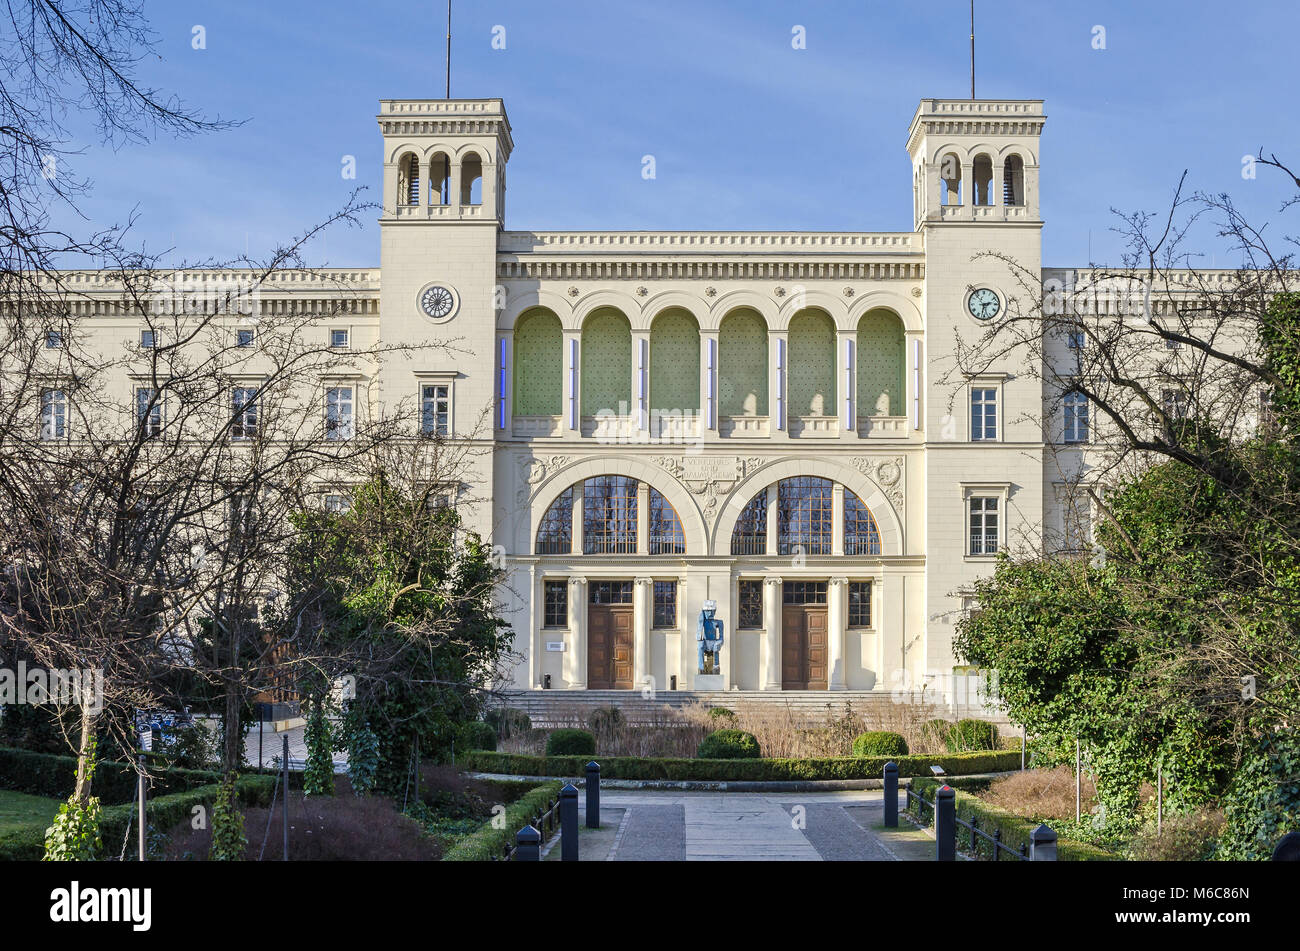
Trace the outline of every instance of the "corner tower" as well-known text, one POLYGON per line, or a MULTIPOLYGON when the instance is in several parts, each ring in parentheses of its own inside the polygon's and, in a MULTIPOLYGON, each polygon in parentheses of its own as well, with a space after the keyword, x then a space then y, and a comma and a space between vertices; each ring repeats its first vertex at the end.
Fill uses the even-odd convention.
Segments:
MULTIPOLYGON (((382 369, 382 400, 391 407, 413 406, 431 418, 438 435, 457 440, 492 439, 497 234, 504 224, 505 168, 513 146, 510 127, 502 99, 382 100, 377 118, 383 141, 381 239, 380 339, 401 344, 455 342, 451 348, 431 348, 391 358, 382 369)), ((466 506, 467 522, 487 539, 491 537, 491 461, 488 453, 481 472, 467 473, 455 489, 466 506)))

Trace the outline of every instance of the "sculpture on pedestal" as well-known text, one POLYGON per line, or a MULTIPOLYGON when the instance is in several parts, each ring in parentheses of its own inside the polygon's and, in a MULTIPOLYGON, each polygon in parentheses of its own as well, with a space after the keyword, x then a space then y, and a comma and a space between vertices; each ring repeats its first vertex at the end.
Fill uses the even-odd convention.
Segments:
POLYGON ((715 617, 717 608, 716 601, 705 600, 697 625, 698 659, 698 675, 721 675, 720 654, 724 641, 724 623, 715 617))

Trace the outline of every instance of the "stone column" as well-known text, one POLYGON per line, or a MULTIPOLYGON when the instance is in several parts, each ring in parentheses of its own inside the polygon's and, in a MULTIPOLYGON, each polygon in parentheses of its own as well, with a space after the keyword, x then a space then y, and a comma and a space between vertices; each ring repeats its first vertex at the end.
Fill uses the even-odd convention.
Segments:
POLYGON ((570 650, 567 655, 564 667, 564 675, 570 689, 585 689, 587 684, 587 652, 586 648, 587 628, 587 578, 580 576, 574 576, 569 578, 568 599, 569 625, 570 636, 569 643, 570 650))
MULTIPOLYGON (((678 668, 678 688, 682 690, 692 689, 695 669, 695 636, 693 616, 687 596, 687 576, 679 576, 677 593, 679 621, 678 668)), ((666 671, 666 676, 672 676, 666 671)))
POLYGON ((639 555, 649 555, 650 505, 650 486, 645 481, 639 481, 637 491, 637 538, 636 550, 639 555))
POLYGON ((529 639, 530 646, 529 657, 529 685, 538 688, 542 686, 542 661, 544 645, 540 612, 544 610, 544 590, 543 579, 538 576, 537 565, 529 565, 529 589, 531 593, 528 609, 529 639))
POLYGON ((828 690, 846 690, 845 663, 845 642, 847 623, 847 578, 837 577, 829 579, 828 592, 828 690))
POLYGON ((584 551, 584 484, 580 482, 571 487, 572 510, 571 517, 571 554, 582 555, 584 551))
POLYGON ((633 684, 636 689, 645 685, 649 674, 650 664, 649 640, 652 627, 653 597, 653 579, 648 577, 638 577, 634 579, 633 596, 634 634, 633 684))
POLYGON ((460 161, 451 163, 449 204, 452 216, 459 216, 462 211, 461 193, 462 165, 460 161))
POLYGON ((832 489, 832 555, 841 556, 845 553, 844 524, 845 502, 845 488, 841 483, 835 482, 832 489))
POLYGON ((735 655, 738 648, 739 616, 739 578, 733 574, 730 578, 728 586, 728 599, 725 616, 727 623, 724 648, 724 672, 726 689, 730 690, 735 682, 735 655))
POLYGON ((764 616, 766 651, 763 690, 781 690, 781 616, 783 579, 779 577, 766 577, 764 581, 764 616))
POLYGON ((766 531, 766 555, 773 556, 778 553, 778 539, 779 521, 777 512, 778 508, 778 490, 777 483, 767 486, 766 531))

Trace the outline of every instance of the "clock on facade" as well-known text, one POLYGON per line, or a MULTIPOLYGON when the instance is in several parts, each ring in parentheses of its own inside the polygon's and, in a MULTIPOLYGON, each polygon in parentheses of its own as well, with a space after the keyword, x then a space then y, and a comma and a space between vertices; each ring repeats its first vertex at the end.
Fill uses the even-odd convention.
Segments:
POLYGON ((421 310, 429 317, 435 320, 441 320, 450 316, 455 308, 455 295, 450 289, 441 285, 435 284, 429 286, 421 292, 419 303, 421 310))
POLYGON ((979 288, 972 292, 968 298, 967 305, 970 314, 978 320, 990 320, 998 315, 1001 305, 1000 299, 996 292, 988 288, 979 288))

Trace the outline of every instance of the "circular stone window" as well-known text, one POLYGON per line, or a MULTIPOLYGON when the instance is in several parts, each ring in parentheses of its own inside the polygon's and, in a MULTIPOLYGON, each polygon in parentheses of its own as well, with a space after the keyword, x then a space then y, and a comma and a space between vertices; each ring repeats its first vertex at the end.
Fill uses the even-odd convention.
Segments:
POLYGON ((458 297, 453 289, 444 284, 434 283, 428 285, 419 292, 418 299, 418 305, 422 313, 435 322, 440 322, 448 320, 456 313, 459 303, 458 297))

